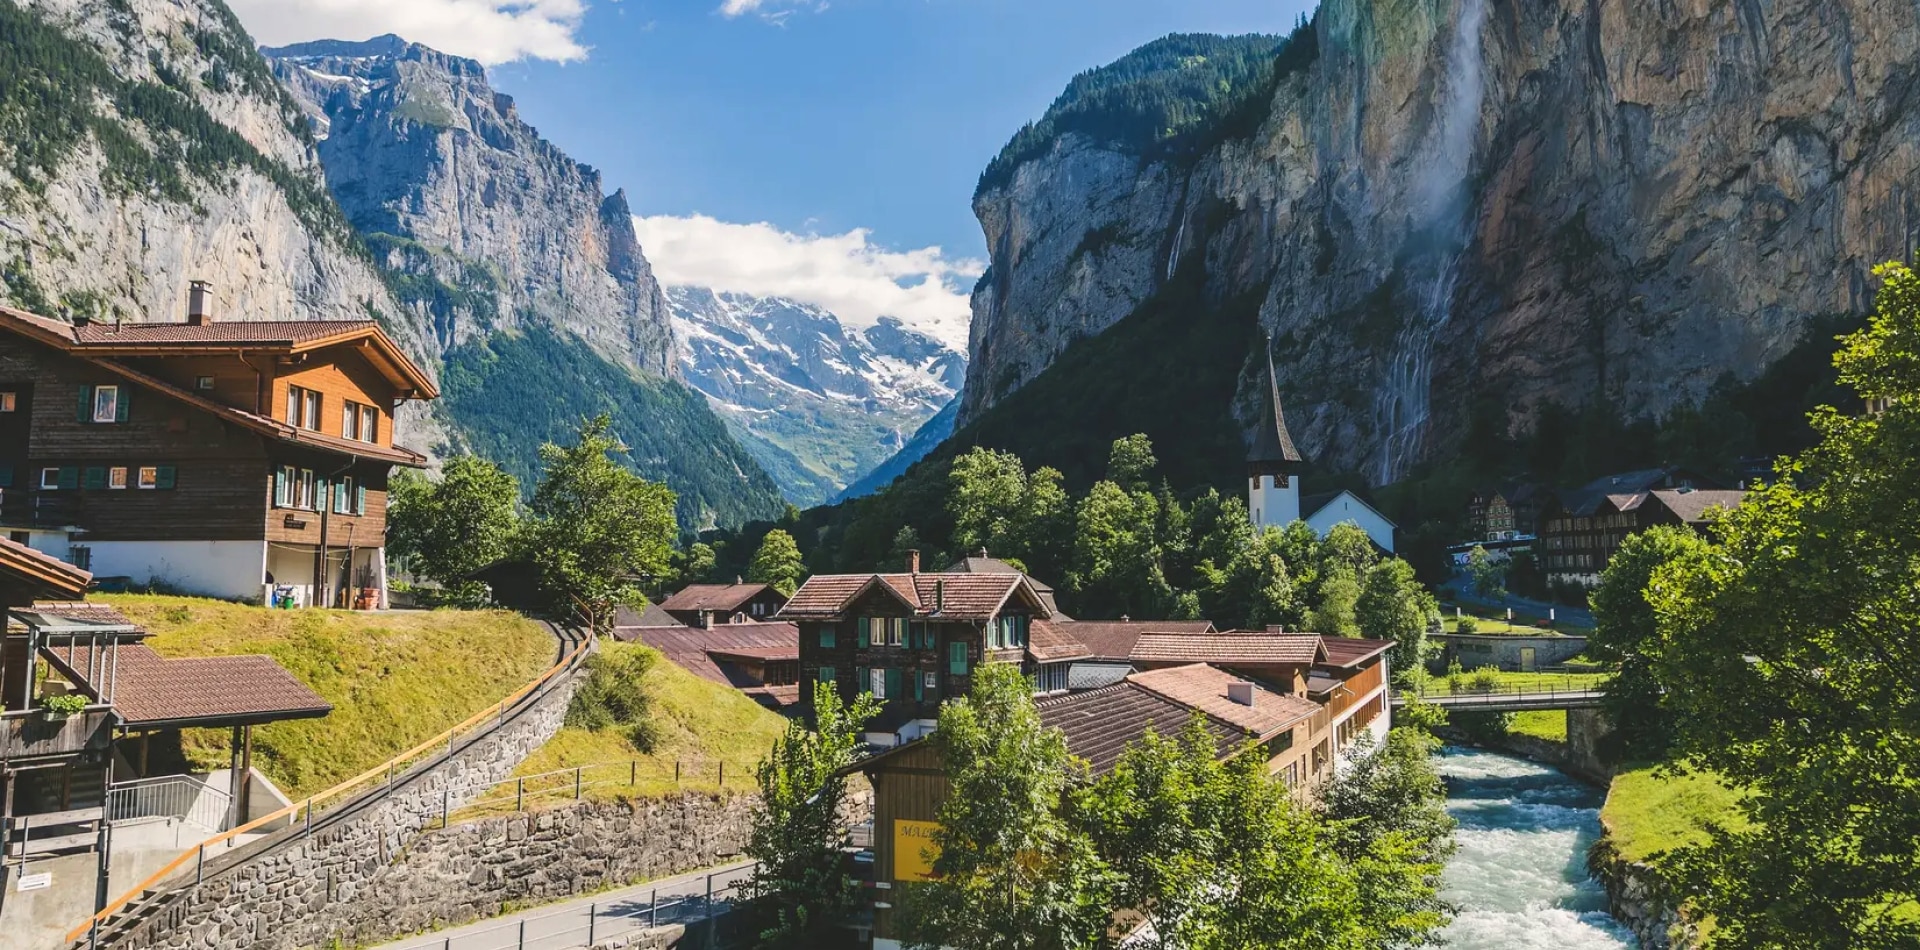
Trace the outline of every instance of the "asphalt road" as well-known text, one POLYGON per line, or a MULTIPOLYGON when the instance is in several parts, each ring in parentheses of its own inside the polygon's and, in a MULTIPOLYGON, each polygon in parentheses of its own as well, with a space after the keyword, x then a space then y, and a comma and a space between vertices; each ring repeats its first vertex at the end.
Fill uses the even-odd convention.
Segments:
POLYGON ((378 946, 375 950, 567 950, 589 946, 589 922, 594 942, 648 927, 651 914, 661 925, 703 917, 709 877, 717 906, 734 894, 734 886, 747 878, 751 862, 738 863, 539 907, 378 946))

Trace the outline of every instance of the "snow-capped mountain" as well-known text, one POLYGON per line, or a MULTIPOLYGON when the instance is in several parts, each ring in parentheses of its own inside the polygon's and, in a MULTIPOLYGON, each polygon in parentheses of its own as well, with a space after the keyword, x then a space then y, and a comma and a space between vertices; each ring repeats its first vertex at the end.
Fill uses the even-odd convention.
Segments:
POLYGON ((896 453, 921 426, 951 401, 965 376, 966 355, 889 317, 867 327, 851 326, 825 309, 783 298, 721 292, 695 287, 670 287, 666 289, 684 380, 704 394, 796 505, 823 503, 896 453))

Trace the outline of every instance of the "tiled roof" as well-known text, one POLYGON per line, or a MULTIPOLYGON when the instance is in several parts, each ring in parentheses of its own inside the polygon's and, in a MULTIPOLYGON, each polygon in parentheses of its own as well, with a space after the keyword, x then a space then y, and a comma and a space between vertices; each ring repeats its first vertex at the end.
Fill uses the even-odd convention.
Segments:
POLYGON ((6 538, 0 538, 0 578, 31 588, 34 593, 70 597, 78 597, 83 595, 92 578, 90 573, 37 550, 6 538))
POLYGON ((709 681, 739 688, 755 687, 761 684, 734 664, 716 660, 715 653, 780 649, 797 659, 799 637, 797 625, 785 622, 724 624, 702 629, 683 625, 614 628, 614 638, 624 642, 640 642, 661 652, 670 661, 709 681))
POLYGON ((1388 651, 1395 645, 1393 641, 1375 639, 1323 636, 1322 640, 1326 653, 1325 663, 1332 666, 1345 667, 1354 666, 1388 651))
POLYGON ((1044 620, 1035 620, 1030 625, 1027 651, 1030 657, 1039 662, 1053 662, 1091 657, 1091 653, 1087 646, 1062 629, 1063 625, 1044 620))
POLYGON ((39 601, 33 604, 30 610, 39 614, 92 623, 131 626, 135 626, 132 620, 117 608, 107 604, 82 601, 62 602, 39 601))
POLYGON ((663 600, 659 606, 665 611, 694 611, 707 610, 723 612, 734 611, 768 589, 766 584, 744 584, 697 584, 689 586, 663 600))
POLYGON ((1056 623, 1062 632, 1085 645, 1091 656, 1109 660, 1125 661, 1131 658, 1133 650, 1140 636, 1145 633, 1186 634, 1199 634, 1213 632, 1212 623, 1204 621, 1071 621, 1056 623))
POLYGON ((1229 698, 1229 684, 1248 682, 1204 663, 1131 674, 1127 681, 1182 705, 1197 709, 1262 739, 1268 738, 1312 716, 1323 707, 1303 697, 1278 694, 1257 685, 1253 688, 1254 704, 1248 707, 1229 698))
POLYGON ((626 606, 617 606, 614 626, 619 627, 662 626, 687 626, 683 622, 664 611, 658 604, 649 604, 644 610, 638 611, 626 606))
POLYGON ((1130 656, 1134 662, 1203 662, 1227 665, 1312 664, 1323 654, 1319 635, 1254 632, 1230 632, 1211 634, 1178 634, 1146 633, 1139 638, 1130 656))
POLYGON ((74 328, 74 336, 81 347, 104 346, 278 345, 291 346, 313 342, 356 331, 376 329, 379 325, 373 321, 271 321, 217 320, 199 325, 168 323, 91 323, 74 328))
POLYGON ((985 620, 994 617, 1025 583, 1024 574, 921 574, 815 575, 802 584, 778 615, 784 618, 836 617, 859 594, 873 584, 886 588, 906 606, 923 616, 954 620, 985 620))
POLYGON ((63 669, 65 674, 84 683, 97 697, 111 691, 113 706, 128 726, 153 726, 165 724, 234 725, 323 716, 333 708, 268 656, 253 655, 165 658, 141 643, 120 643, 116 657, 103 658, 106 672, 94 671, 100 682, 88 682, 86 676, 93 666, 87 648, 44 647, 41 654, 63 669))
POLYGON ((749 687, 742 690, 745 695, 775 712, 782 712, 799 703, 801 692, 797 683, 778 686, 765 686, 749 687))
POLYGON ((796 636, 794 642, 790 644, 759 646, 747 646, 709 649, 708 654, 719 661, 753 661, 768 662, 785 660, 798 661, 799 653, 796 627, 796 636))
POLYGON ((1739 506, 1744 500, 1746 492, 1737 490, 1657 490, 1650 493, 1684 522, 1690 524, 1696 524, 1706 521, 1709 511, 1715 508, 1729 509, 1739 506))
POLYGON ((1075 662, 1068 669, 1068 689, 1075 692, 1109 686, 1122 681, 1135 670, 1127 663, 1089 662, 1075 662))
MULTIPOLYGON (((1122 682, 1105 688, 1036 702, 1042 725, 1063 731, 1070 752, 1088 762, 1096 775, 1111 771, 1124 749, 1140 740, 1149 730, 1168 738, 1180 734, 1192 719, 1191 709, 1132 683, 1122 682)), ((1223 757, 1235 749, 1245 737, 1230 726, 1209 717, 1202 721, 1217 743, 1217 753, 1223 757)))
POLYGON ((1315 671, 1308 675, 1306 685, 1307 692, 1311 695, 1324 695, 1332 692, 1338 688, 1344 681, 1340 678, 1327 673, 1315 671))

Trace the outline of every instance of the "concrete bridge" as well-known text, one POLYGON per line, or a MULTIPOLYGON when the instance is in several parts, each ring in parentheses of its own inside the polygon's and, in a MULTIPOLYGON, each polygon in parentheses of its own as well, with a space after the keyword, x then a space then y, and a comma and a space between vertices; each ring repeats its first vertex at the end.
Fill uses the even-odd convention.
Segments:
MULTIPOLYGON (((1419 701, 1450 710, 1492 712, 1550 711, 1599 708, 1605 692, 1598 689, 1519 689, 1441 694, 1418 694, 1419 701)), ((1405 707, 1414 698, 1410 694, 1396 691, 1391 697, 1394 707, 1405 707)))

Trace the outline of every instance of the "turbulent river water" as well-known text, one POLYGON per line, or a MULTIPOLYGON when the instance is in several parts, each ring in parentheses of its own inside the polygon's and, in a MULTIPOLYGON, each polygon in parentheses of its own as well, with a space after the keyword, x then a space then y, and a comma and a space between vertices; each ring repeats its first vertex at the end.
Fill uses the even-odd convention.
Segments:
POLYGON ((1436 762, 1449 787, 1448 809, 1457 821, 1457 852, 1446 868, 1444 896, 1461 909, 1444 935, 1453 950, 1516 950, 1521 947, 1560 950, 1606 950, 1639 947, 1631 932, 1607 914, 1605 890, 1586 872, 1586 852, 1600 832, 1598 813, 1602 795, 1557 771, 1519 758, 1477 750, 1447 747, 1436 762))

